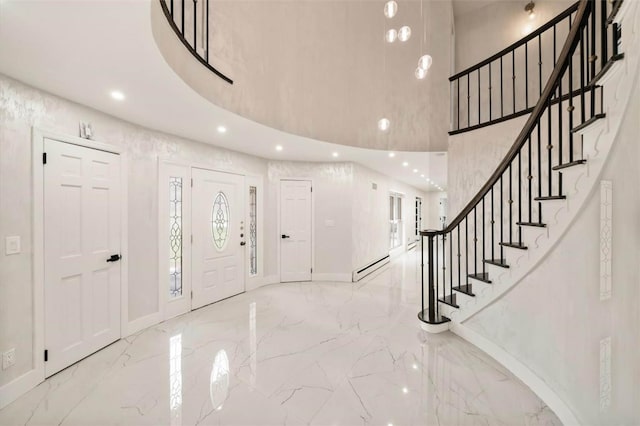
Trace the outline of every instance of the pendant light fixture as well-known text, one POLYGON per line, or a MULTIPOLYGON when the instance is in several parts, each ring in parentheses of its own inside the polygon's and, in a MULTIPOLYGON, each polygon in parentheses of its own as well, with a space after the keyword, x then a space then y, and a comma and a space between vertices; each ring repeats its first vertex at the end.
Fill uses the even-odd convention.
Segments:
POLYGON ((390 0, 385 4, 384 9, 384 15, 389 19, 393 18, 396 14, 398 10, 398 5, 396 1, 392 0, 390 0))
POLYGON ((408 26, 402 26, 398 32, 398 37, 399 41, 404 42, 408 41, 411 36, 411 28, 408 26))
POLYGON ((394 43, 398 37, 398 32, 394 29, 390 29, 386 31, 385 35, 385 39, 387 43, 394 43))
MULTIPOLYGON (((431 66, 433 61, 431 56, 427 54, 423 54, 418 61, 418 66, 414 73, 416 78, 420 80, 425 78, 431 66)), ((423 8, 424 0, 421 0, 420 9, 421 16, 423 27, 423 36, 421 40, 420 47, 420 51, 424 53, 424 45, 426 45, 426 25, 423 8)))

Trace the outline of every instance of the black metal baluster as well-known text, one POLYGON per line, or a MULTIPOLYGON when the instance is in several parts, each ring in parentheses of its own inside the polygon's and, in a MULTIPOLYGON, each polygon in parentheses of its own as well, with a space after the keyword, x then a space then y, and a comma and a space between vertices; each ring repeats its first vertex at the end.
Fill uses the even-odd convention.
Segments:
POLYGON ((501 56, 500 59, 500 103, 501 117, 504 117, 504 112, 503 101, 504 103, 503 94, 503 56, 501 56))
POLYGON ((501 175, 500 178, 500 246, 499 244, 500 250, 500 259, 504 259, 502 242, 503 243, 504 241, 504 237, 503 226, 504 222, 503 217, 503 192, 504 194, 503 185, 503 175, 501 175))
POLYGON ((170 7, 170 13, 172 18, 173 18, 174 10, 174 0, 171 0, 170 7))
MULTIPOLYGON (((522 184, 521 180, 522 174, 522 164, 521 155, 522 149, 520 149, 518 153, 518 198, 519 202, 518 207, 518 221, 522 223, 522 203, 521 198, 522 184)), ((510 192, 510 209, 513 202, 513 198, 510 192)), ((519 234, 519 244, 522 245, 521 231, 519 234)), ((509 172, 510 174, 510 181, 511 179, 511 164, 510 166, 509 172)), ((529 142, 530 144, 530 137, 529 142)), ((511 187, 510 190, 511 192, 511 187)))
POLYGON ((515 73, 515 50, 516 49, 512 50, 512 80, 513 110, 514 115, 516 112, 516 97, 515 82, 516 78, 515 73))
POLYGON ((539 35, 538 38, 538 60, 539 80, 539 98, 542 93, 542 50, 541 39, 541 35, 539 35))
MULTIPOLYGON (((597 47, 596 42, 596 10, 592 4, 591 13, 591 57, 589 58, 591 67, 590 76, 588 80, 589 81, 595 77, 596 73, 596 66, 597 56, 596 51, 597 47)), ((595 85, 592 85, 591 88, 590 104, 591 110, 591 117, 593 117, 597 114, 595 112, 596 100, 595 85)))
POLYGON ((468 114, 467 121, 467 127, 469 127, 471 126, 470 121, 470 74, 467 74, 467 116, 468 114))
POLYGON ((604 67, 608 60, 608 40, 607 17, 607 0, 601 0, 601 44, 601 69, 604 67))
POLYGON ((447 294, 446 293, 446 251, 445 246, 446 238, 446 234, 442 234, 442 257, 443 261, 442 270, 442 277, 443 295, 443 299, 447 300, 446 299, 447 294))
MULTIPOLYGON (((558 112, 558 130, 559 128, 558 137, 558 165, 563 164, 563 122, 562 117, 563 113, 562 108, 562 78, 560 78, 558 88, 559 95, 558 112)), ((558 175, 558 195, 561 196, 563 195, 562 179, 562 171, 558 175)), ((568 96, 571 96, 570 92, 568 96)))
POLYGON ((206 0, 206 46, 205 59, 208 64, 209 62, 209 17, 210 19, 209 10, 209 0, 206 0))
POLYGON ((491 63, 489 63, 489 121, 493 120, 492 119, 492 70, 491 63))
POLYGON ((495 234, 494 227, 495 223, 494 206, 494 186, 491 187, 491 223, 490 221, 491 227, 491 259, 495 261, 495 252, 494 254, 495 240, 494 236, 495 234))
POLYGON ((478 273, 477 266, 477 253, 478 255, 477 248, 477 216, 476 207, 474 207, 474 273, 476 274, 478 273))
POLYGON ((528 109, 529 101, 529 91, 528 84, 529 86, 528 71, 528 43, 527 41, 524 45, 525 49, 525 108, 523 109, 528 109))
POLYGON ((584 36, 584 32, 582 29, 580 36, 580 96, 581 118, 581 123, 584 123, 586 121, 585 114, 585 101, 584 96, 585 90, 585 61, 584 36))
POLYGON ((484 260, 486 260, 486 256, 485 252, 486 248, 486 243, 485 230, 486 226, 485 217, 485 197, 483 197, 482 200, 482 270, 483 276, 486 272, 485 268, 485 264, 484 260))
POLYGON ((456 79, 457 91, 457 128, 459 131, 460 127, 460 104, 459 106, 460 100, 460 79, 456 79))
POLYGON ((185 30, 185 0, 182 0, 181 3, 181 26, 182 24, 181 31, 182 35, 184 38, 185 30))
MULTIPOLYGON (((537 134, 538 156, 538 196, 542 198, 542 167, 541 160, 542 156, 541 151, 541 118, 537 124, 537 130, 538 130, 537 134)), ((537 222, 541 223, 542 221, 541 202, 538 202, 538 207, 539 221, 537 222)))
POLYGON ((613 56, 617 56, 619 53, 618 48, 620 32, 619 31, 619 26, 617 23, 613 23, 612 26, 613 28, 612 33, 612 50, 613 56))
POLYGON ((469 273, 469 255, 468 234, 468 221, 469 215, 465 216, 465 258, 466 256, 465 265, 465 276, 468 277, 469 273))
MULTIPOLYGON (((573 61, 574 55, 571 55, 569 62, 569 86, 570 90, 568 113, 568 126, 569 130, 568 134, 569 138, 569 162, 573 161, 574 152, 573 133, 571 130, 573 129, 573 113, 574 109, 573 100, 574 95, 573 94, 573 61)), ((571 26, 571 20, 570 22, 570 28, 571 26)))
POLYGON ((449 287, 450 295, 453 295, 453 289, 452 291, 453 285, 453 232, 449 233, 449 249, 450 247, 449 256, 449 272, 450 278, 449 287))
POLYGON ((193 14, 193 48, 197 53, 197 0, 193 0, 193 9, 194 7, 193 14))
POLYGON ((532 163, 532 150, 531 133, 528 136, 528 174, 527 178, 528 182, 528 214, 529 222, 533 222, 532 213, 532 203, 533 193, 532 182, 533 178, 532 163))
POLYGON ((553 147, 552 132, 552 121, 551 100, 549 99, 547 106, 548 128, 548 143, 547 147, 548 157, 547 155, 548 161, 548 195, 552 196, 552 151, 553 147))
POLYGON ((457 228, 457 249, 458 269, 458 287, 462 287, 461 278, 461 263, 460 242, 460 225, 458 225, 457 228))
POLYGON ((477 71, 478 75, 478 124, 481 124, 481 86, 480 67, 477 71))
MULTIPOLYGON (((508 200, 509 208, 509 243, 512 244, 513 242, 512 230, 513 228, 512 207, 513 203, 512 180, 512 168, 510 164, 509 169, 509 196, 508 200)), ((520 223, 521 221, 521 217, 519 221, 520 223)))

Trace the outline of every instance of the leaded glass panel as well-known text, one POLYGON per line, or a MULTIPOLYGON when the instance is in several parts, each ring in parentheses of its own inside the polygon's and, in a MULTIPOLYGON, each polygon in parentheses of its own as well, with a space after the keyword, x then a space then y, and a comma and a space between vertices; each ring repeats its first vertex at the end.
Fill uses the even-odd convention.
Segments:
POLYGON ((182 177, 170 177, 169 180, 169 295, 173 298, 182 296, 182 177))
POLYGON ((211 224, 212 236, 215 247, 220 251, 224 250, 229 236, 229 222, 230 218, 229 205, 227 197, 223 192, 218 192, 214 200, 212 208, 212 215, 211 224))
POLYGON ((249 234, 250 250, 250 274, 255 276, 258 272, 257 259, 257 188, 254 186, 250 186, 249 190, 250 208, 249 234))

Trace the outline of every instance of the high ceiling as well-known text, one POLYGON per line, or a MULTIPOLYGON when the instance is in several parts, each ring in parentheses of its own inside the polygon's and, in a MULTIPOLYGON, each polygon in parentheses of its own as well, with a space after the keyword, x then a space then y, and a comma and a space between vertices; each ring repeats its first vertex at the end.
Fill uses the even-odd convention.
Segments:
POLYGON ((0 72, 25 83, 125 120, 164 132, 266 158, 303 161, 354 161, 424 190, 434 190, 427 182, 426 177, 443 186, 446 180, 446 157, 433 152, 399 152, 391 159, 386 150, 371 150, 329 143, 280 131, 235 114, 208 101, 184 82, 167 63, 157 47, 151 28, 151 0, 100 0, 81 2, 72 0, 40 1, 2 0, 0 4, 0 72), (113 89, 122 90, 126 95, 125 102, 115 102, 108 94, 113 89), (217 125, 225 125, 229 130, 224 136, 216 132, 217 125), (273 148, 281 144, 284 148, 280 153, 273 148), (339 158, 331 156, 337 151, 339 158))

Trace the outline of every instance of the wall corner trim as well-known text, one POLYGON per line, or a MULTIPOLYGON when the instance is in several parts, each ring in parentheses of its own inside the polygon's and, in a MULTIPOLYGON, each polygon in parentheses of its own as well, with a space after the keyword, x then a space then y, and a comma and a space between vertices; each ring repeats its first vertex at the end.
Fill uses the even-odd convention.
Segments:
POLYGON ((579 425, 580 423, 571 409, 549 385, 525 365, 499 346, 470 328, 462 324, 452 323, 449 329, 454 333, 480 349, 492 357, 526 385, 552 410, 564 425, 568 426, 579 425))

